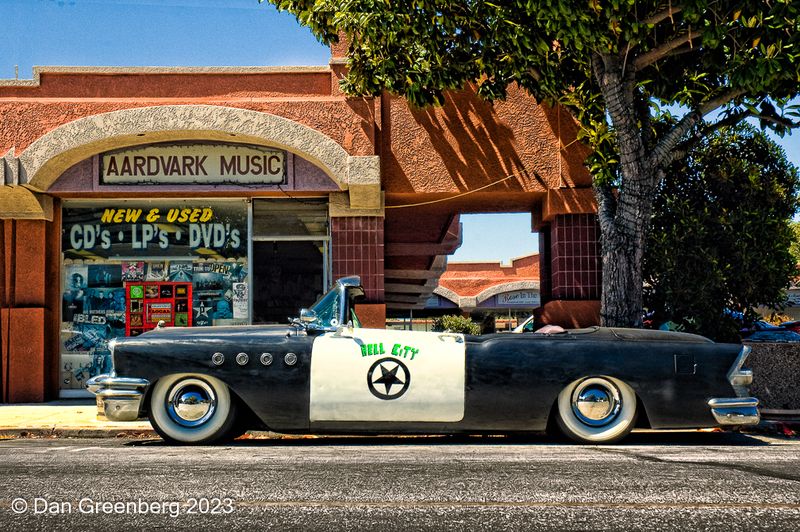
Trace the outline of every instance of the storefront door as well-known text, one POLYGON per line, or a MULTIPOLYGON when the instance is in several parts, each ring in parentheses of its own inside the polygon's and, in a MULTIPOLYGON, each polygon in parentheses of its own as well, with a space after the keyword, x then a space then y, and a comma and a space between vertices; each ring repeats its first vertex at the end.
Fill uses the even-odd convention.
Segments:
POLYGON ((252 309, 253 323, 287 323, 290 318, 299 316, 299 308, 309 307, 328 289, 330 282, 328 202, 326 198, 305 198, 301 199, 254 199, 252 206, 252 309))
POLYGON ((290 317, 297 317, 300 307, 310 307, 325 291, 324 259, 326 246, 324 242, 314 241, 260 241, 253 243, 253 323, 286 323, 290 317))

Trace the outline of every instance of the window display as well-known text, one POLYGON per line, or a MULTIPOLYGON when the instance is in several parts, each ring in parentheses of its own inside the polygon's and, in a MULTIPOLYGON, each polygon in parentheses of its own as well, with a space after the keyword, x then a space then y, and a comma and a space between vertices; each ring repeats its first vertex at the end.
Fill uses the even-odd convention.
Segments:
POLYGON ((118 336, 134 336, 150 330, 163 320, 166 326, 200 326, 246 324, 250 322, 247 241, 247 204, 243 201, 209 202, 176 200, 166 201, 66 202, 62 212, 62 280, 61 339, 62 389, 83 390, 84 382, 90 377, 110 370, 111 364, 108 342, 118 336))

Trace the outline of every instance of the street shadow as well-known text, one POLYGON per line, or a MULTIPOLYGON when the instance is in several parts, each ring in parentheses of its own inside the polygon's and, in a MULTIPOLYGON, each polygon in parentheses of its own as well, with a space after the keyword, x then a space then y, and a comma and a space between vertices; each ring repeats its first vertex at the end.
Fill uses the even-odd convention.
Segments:
MULTIPOLYGON (((513 435, 379 435, 357 436, 328 435, 318 436, 286 436, 256 432, 256 436, 249 434, 234 441, 218 445, 228 447, 307 447, 330 446, 362 447, 373 446, 441 446, 468 445, 477 447, 493 445, 558 446, 580 446, 574 442, 540 433, 513 435)), ((622 447, 641 446, 685 446, 689 447, 708 446, 761 447, 771 446, 770 442, 746 434, 734 432, 680 431, 659 432, 655 431, 635 431, 617 445, 622 447)), ((172 446, 159 438, 126 442, 125 446, 167 447, 172 446)))

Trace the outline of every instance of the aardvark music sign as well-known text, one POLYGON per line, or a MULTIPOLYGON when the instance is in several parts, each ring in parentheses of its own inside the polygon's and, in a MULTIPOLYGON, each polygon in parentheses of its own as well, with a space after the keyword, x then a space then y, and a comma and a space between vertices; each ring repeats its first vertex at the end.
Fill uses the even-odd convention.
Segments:
POLYGON ((185 184, 218 184, 222 183, 253 184, 280 184, 286 181, 286 156, 282 150, 249 145, 221 144, 158 144, 106 153, 102 155, 101 176, 104 184, 142 184, 146 183, 185 184))

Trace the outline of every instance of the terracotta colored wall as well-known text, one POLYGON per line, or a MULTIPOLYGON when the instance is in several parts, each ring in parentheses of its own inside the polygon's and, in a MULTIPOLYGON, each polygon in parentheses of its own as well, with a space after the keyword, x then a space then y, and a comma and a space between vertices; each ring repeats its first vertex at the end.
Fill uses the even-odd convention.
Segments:
POLYGON ((514 259, 508 266, 500 262, 457 262, 449 263, 447 270, 442 276, 442 279, 471 276, 472 277, 486 277, 499 278, 523 276, 529 277, 538 275, 539 269, 539 259, 538 255, 534 254, 514 259))
POLYGON ((8 378, 8 315, 6 311, 10 304, 12 285, 10 280, 11 275, 10 260, 12 248, 13 226, 13 220, 0 220, 0 270, 0 402, 7 402, 8 378))
POLYGON ((361 322, 362 328, 381 329, 385 328, 386 322, 386 304, 356 304, 356 314, 361 322))
POLYGON ((33 94, 24 100, 8 99, 4 89, 0 86, 0 155, 15 146, 18 155, 33 142, 56 127, 83 117, 124 109, 162 105, 199 104, 219 105, 257 111, 281 116, 321 131, 341 145, 352 155, 374 155, 372 112, 371 102, 365 100, 347 101, 341 98, 320 98, 296 100, 219 98, 211 99, 162 99, 155 97, 147 99, 130 99, 85 101, 60 99, 55 101, 45 101, 33 94))
POLYGON ((2 387, 0 402, 39 402, 53 396, 57 389, 57 333, 58 259, 57 222, 17 220, 4 220, 2 235, 2 293, 0 297, 0 367, 2 387))
POLYGON ((600 307, 600 301, 592 300, 587 301, 552 301, 546 304, 535 312, 538 322, 546 324, 558 325, 567 328, 579 328, 599 325, 600 307))
POLYGON ((0 88, 4 96, 19 98, 35 98, 110 99, 199 98, 208 100, 219 99, 242 99, 275 98, 290 96, 330 96, 330 73, 325 71, 288 71, 263 73, 206 73, 202 74, 168 73, 47 73, 41 74, 39 87, 6 87, 0 88))
POLYGON ((565 186, 588 187, 591 179, 582 164, 587 151, 574 141, 576 131, 574 121, 564 112, 539 105, 523 91, 512 87, 507 100, 492 105, 479 99, 471 90, 451 93, 444 108, 412 109, 401 99, 385 96, 380 99, 343 97, 336 88, 337 69, 323 71, 213 74, 187 73, 42 73, 39 87, 0 86, 0 156, 15 147, 17 156, 42 135, 63 124, 87 116, 136 107, 183 104, 206 104, 234 107, 278 115, 316 129, 339 143, 352 155, 381 155, 383 177, 389 205, 394 195, 461 192, 482 186, 514 173, 515 177, 488 190, 484 197, 502 198, 502 203, 488 208, 492 210, 525 210, 548 188, 565 186))
POLYGON ((507 100, 491 104, 481 100, 471 91, 449 93, 446 105, 440 108, 410 109, 404 100, 386 97, 382 99, 384 108, 381 131, 384 181, 387 194, 438 192, 456 193, 477 188, 513 174, 513 178, 492 188, 492 192, 540 192, 565 185, 574 186, 590 186, 590 177, 582 164, 587 152, 574 143, 569 151, 559 149, 575 140, 575 124, 565 113, 538 105, 523 90, 511 88, 507 100))
POLYGON ((14 146, 18 155, 42 135, 65 123, 88 116, 123 109, 158 105, 205 104, 234 107, 275 114, 319 130, 339 143, 353 155, 373 155, 375 151, 375 102, 371 99, 347 99, 332 92, 332 72, 326 70, 302 72, 206 74, 190 73, 175 74, 129 73, 100 74, 88 73, 43 73, 37 87, 5 86, 0 89, 0 156, 14 146))

